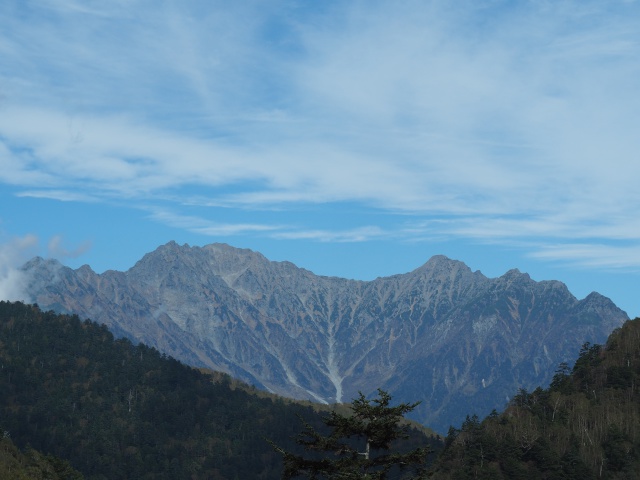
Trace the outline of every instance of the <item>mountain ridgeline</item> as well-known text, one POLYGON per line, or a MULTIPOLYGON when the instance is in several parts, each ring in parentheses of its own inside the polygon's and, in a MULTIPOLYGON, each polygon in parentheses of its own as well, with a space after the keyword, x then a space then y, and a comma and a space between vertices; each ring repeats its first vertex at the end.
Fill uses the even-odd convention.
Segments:
POLYGON ((318 276, 287 262, 271 262, 259 253, 222 244, 193 247, 171 242, 146 255, 127 272, 109 271, 97 275, 88 265, 74 271, 53 260, 33 259, 23 267, 29 278, 28 293, 41 308, 78 315, 107 325, 115 335, 146 343, 190 365, 217 369, 269 391, 295 398, 326 402, 348 401, 361 391, 368 395, 381 387, 400 401, 422 401, 412 417, 443 433, 451 424, 459 426, 469 412, 485 415, 495 408, 501 409, 518 388, 532 389, 549 382, 558 363, 573 363, 583 342, 601 343, 629 317, 608 299, 596 293, 578 301, 560 281, 536 281, 514 269, 498 278, 489 278, 459 262, 438 255, 410 273, 364 281, 318 276))

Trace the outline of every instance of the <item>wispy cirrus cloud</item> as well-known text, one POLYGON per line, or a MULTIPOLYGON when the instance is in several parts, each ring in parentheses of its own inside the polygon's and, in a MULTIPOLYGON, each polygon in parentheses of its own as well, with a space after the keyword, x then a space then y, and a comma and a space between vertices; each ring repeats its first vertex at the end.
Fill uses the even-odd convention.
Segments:
POLYGON ((39 4, 5 1, 0 8, 0 180, 17 188, 18 195, 84 201, 127 199, 129 205, 145 210, 150 204, 170 203, 173 214, 152 214, 154 221, 212 236, 242 234, 327 241, 365 241, 376 237, 419 238, 425 217, 446 219, 429 223, 429 233, 508 243, 527 241, 541 246, 530 251, 540 258, 585 258, 599 251, 590 246, 609 243, 609 249, 633 255, 640 240, 640 226, 632 213, 640 210, 638 112, 640 108, 640 35, 637 28, 640 8, 635 2, 418 2, 327 2, 313 8, 275 2, 219 5, 208 2, 82 2, 53 0, 39 4), (341 202, 356 203, 375 212, 400 216, 402 225, 384 225, 354 216, 351 228, 314 228, 256 217, 252 221, 216 222, 216 209, 253 211, 297 209, 341 202), (210 218, 201 212, 206 205, 212 211, 210 218), (633 246, 615 244, 621 238, 633 246))
POLYGON ((569 243, 567 244, 546 244, 531 252, 530 256, 534 258, 559 262, 573 266, 610 270, 622 269, 636 272, 640 271, 640 247, 636 244, 631 245, 625 244, 616 245, 592 243, 569 243))
POLYGON ((377 226, 369 226, 343 229, 339 230, 321 229, 314 229, 298 225, 286 224, 259 224, 219 222, 196 216, 186 216, 164 209, 155 209, 149 214, 153 220, 193 232, 213 236, 220 236, 237 235, 245 233, 259 233, 269 238, 295 240, 312 240, 324 242, 360 242, 383 238, 403 236, 400 232, 387 231, 377 226))
POLYGON ((71 258, 76 258, 82 255, 89 250, 92 246, 91 242, 86 241, 80 245, 74 248, 70 248, 65 245, 65 241, 63 235, 56 235, 49 239, 47 246, 48 255, 61 261, 71 258))
POLYGON ((15 195, 18 197, 24 197, 48 199, 66 202, 78 202, 91 203, 99 201, 96 198, 87 193, 78 193, 68 190, 46 189, 40 189, 38 190, 22 190, 15 195))
POLYGON ((259 232, 271 232, 283 228, 275 225, 259 224, 220 222, 192 215, 183 215, 164 209, 152 208, 149 217, 154 220, 174 227, 187 230, 193 232, 213 236, 237 235, 242 233, 259 232))
POLYGON ((296 230, 275 232, 271 236, 279 239, 312 240, 324 242, 334 242, 347 243, 362 242, 397 236, 397 234, 384 230, 377 226, 366 226, 351 229, 335 230, 326 230, 312 229, 304 230, 300 229, 296 230))

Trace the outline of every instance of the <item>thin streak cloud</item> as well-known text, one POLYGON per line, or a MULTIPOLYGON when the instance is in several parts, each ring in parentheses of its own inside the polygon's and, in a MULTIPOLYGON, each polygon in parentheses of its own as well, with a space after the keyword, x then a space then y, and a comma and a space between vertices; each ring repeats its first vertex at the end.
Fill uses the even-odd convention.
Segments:
POLYGON ((306 230, 283 232, 277 232, 271 235, 274 238, 280 239, 299 240, 303 239, 324 242, 354 243, 370 241, 392 236, 389 232, 386 232, 380 228, 375 226, 367 226, 346 230, 333 231, 323 230, 306 230))
POLYGON ((167 211, 147 216, 151 221, 212 237, 229 235, 331 242, 386 240, 409 242, 425 238, 452 238, 506 245, 531 245, 528 254, 554 262, 561 257, 594 265, 585 253, 591 244, 608 246, 601 253, 611 267, 640 243, 640 225, 634 216, 640 209, 638 112, 640 108, 640 6, 635 2, 612 1, 524 2, 465 1, 327 2, 314 6, 282 2, 221 4, 214 2, 84 2, 53 0, 44 3, 7 1, 0 8, 0 181, 17 199, 36 198, 80 203, 122 204, 138 212, 167 211), (334 227, 313 217, 318 211, 351 204, 375 218, 356 215, 334 227), (309 211, 310 221, 301 221, 300 211, 309 211))
POLYGON ((640 247, 637 245, 618 245, 588 244, 555 244, 541 246, 540 250, 532 252, 530 255, 534 258, 546 260, 559 261, 563 263, 584 268, 595 268, 608 270, 615 269, 631 270, 636 272, 640 271, 640 247))
POLYGON ((215 236, 238 235, 250 232, 268 232, 280 229, 280 227, 272 225, 260 224, 232 223, 221 223, 194 216, 186 216, 178 214, 165 210, 154 209, 149 217, 153 220, 178 228, 210 236, 215 236))

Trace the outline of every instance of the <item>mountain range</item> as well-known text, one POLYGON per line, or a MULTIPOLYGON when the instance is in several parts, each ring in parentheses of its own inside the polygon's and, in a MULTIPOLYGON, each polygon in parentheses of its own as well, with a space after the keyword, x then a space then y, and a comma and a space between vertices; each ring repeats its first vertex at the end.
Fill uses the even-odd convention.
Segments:
POLYGON ((518 388, 530 389, 548 384, 560 362, 574 363, 583 342, 600 343, 629 317, 607 298, 595 292, 578 301, 560 281, 534 281, 526 274, 513 269, 498 278, 489 278, 458 261, 437 255, 412 272, 366 281, 320 276, 287 262, 273 262, 256 252, 220 244, 192 247, 171 242, 146 255, 126 272, 107 271, 99 275, 86 265, 74 270, 57 262, 36 257, 22 267, 28 279, 28 295, 43 309, 75 314, 107 325, 115 335, 146 343, 190 365, 216 369, 270 391, 290 397, 328 403, 349 401, 361 391, 367 395, 382 387, 400 401, 421 401, 413 418, 442 433, 451 425, 459 425, 470 411, 484 416, 494 408, 501 409, 518 388))

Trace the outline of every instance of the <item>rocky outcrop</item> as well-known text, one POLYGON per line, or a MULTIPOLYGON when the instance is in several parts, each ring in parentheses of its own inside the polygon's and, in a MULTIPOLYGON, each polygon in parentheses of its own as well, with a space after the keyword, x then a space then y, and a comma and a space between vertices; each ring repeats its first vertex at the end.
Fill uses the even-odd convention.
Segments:
POLYGON ((23 267, 30 277, 29 292, 41 308, 76 314, 106 324, 116 334, 149 344, 187 363, 221 370, 258 386, 283 395, 324 402, 349 401, 360 391, 370 393, 381 387, 391 392, 398 401, 422 401, 415 418, 443 433, 450 424, 458 425, 467 413, 484 414, 503 407, 509 394, 547 384, 559 362, 573 363, 583 342, 600 343, 629 317, 608 299, 596 293, 578 301, 560 281, 536 282, 515 269, 494 280, 471 270, 465 264, 437 255, 415 271, 367 282, 315 275, 288 262, 271 262, 258 253, 218 243, 201 247, 180 246, 172 242, 148 254, 127 272, 108 271, 99 275, 86 266, 74 271, 56 262, 35 258, 23 267))

